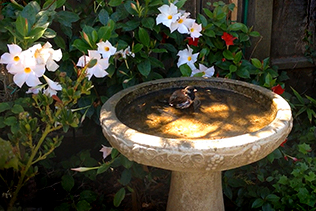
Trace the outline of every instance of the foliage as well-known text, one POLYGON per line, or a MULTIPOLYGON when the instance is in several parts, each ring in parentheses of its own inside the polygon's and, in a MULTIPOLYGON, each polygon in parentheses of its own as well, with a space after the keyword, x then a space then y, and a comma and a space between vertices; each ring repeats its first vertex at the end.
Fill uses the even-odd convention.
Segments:
POLYGON ((313 112, 315 109, 315 99, 308 96, 302 97, 296 90, 292 89, 293 95, 285 93, 288 97, 293 110, 294 122, 294 126, 290 135, 279 148, 265 158, 253 164, 232 170, 226 171, 224 175, 224 193, 227 198, 233 201, 238 210, 247 210, 251 209, 260 210, 314 210, 316 201, 315 188, 316 183, 315 172, 315 166, 316 162, 315 153, 315 141, 316 137, 315 130, 316 121, 313 112))
MULTIPOLYGON (((62 143, 62 132, 67 132, 70 127, 82 127, 84 131, 90 129, 92 124, 98 125, 101 105, 111 96, 120 90, 142 82, 161 78, 181 76, 200 76, 209 77, 205 72, 214 66, 216 76, 242 80, 272 89, 279 86, 283 93, 285 86, 284 81, 288 79, 287 74, 270 65, 269 57, 261 61, 255 58, 245 59, 243 53, 245 48, 251 45, 250 38, 260 36, 260 34, 244 24, 230 21, 229 16, 234 9, 234 4, 226 4, 221 1, 211 4, 196 16, 196 23, 201 26, 201 36, 194 39, 186 33, 174 32, 164 24, 157 24, 158 8, 170 3, 164 0, 123 1, 119 0, 99 1, 86 0, 74 6, 70 1, 60 0, 38 1, 8 2, 1 6, 0 27, 0 51, 6 49, 6 44, 14 43, 26 49, 38 43, 44 43, 48 40, 63 51, 62 60, 58 72, 48 72, 50 77, 58 81, 63 89, 55 95, 48 96, 40 92, 34 95, 25 94, 26 86, 21 87, 18 92, 19 97, 16 101, 0 103, 0 150, 1 188, 3 195, 11 199, 8 206, 13 207, 21 188, 34 177, 46 175, 39 182, 45 186, 51 186, 63 192, 60 204, 53 204, 58 209, 68 210, 72 209, 87 210, 94 208, 105 209, 101 202, 106 196, 99 189, 102 178, 112 185, 118 183, 112 191, 113 205, 118 208, 128 195, 134 197, 139 193, 139 183, 147 188, 149 183, 155 183, 157 171, 130 161, 113 149, 110 158, 100 160, 92 157, 89 151, 84 150, 59 163, 54 160, 55 149, 62 143), (115 54, 107 57, 106 77, 92 76, 89 72, 98 62, 97 58, 81 57, 99 49, 99 44, 108 41, 116 48, 115 54), (179 65, 179 52, 188 49, 198 56, 193 65, 185 64, 179 65), (81 68, 73 67, 78 58, 91 59, 81 68), (81 173, 69 169, 80 166, 95 166, 78 169, 81 173), (49 180, 58 181, 52 185, 47 183, 49 180), (114 175, 119 175, 119 178, 113 179, 114 175)), ((285 210, 289 209, 312 210, 315 201, 314 154, 315 126, 315 100, 309 96, 303 97, 293 89, 294 96, 290 101, 293 106, 296 127, 289 138, 285 148, 278 148, 266 158, 254 164, 225 172, 223 178, 224 194, 239 209, 285 210)), ((176 5, 180 10, 185 5, 184 1, 177 1, 176 5)), ((286 93, 282 95, 290 100, 291 96, 286 93)), ((107 144, 105 139, 102 144, 107 144)))

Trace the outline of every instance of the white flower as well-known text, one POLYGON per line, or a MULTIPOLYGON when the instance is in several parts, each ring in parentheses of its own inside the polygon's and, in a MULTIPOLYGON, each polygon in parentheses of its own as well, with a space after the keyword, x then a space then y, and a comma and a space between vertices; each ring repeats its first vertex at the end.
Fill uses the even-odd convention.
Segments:
POLYGON ((28 94, 32 94, 30 93, 34 94, 38 94, 43 88, 43 86, 34 86, 36 87, 31 87, 28 89, 29 90, 25 92, 28 94))
POLYGON ((13 80, 20 88, 25 82, 28 86, 32 87, 36 86, 40 84, 39 77, 43 76, 43 75, 45 71, 45 65, 37 65, 36 61, 29 51, 25 51, 20 54, 20 60, 22 61, 14 65, 11 65, 9 70, 8 68, 8 73, 14 74, 13 80))
POLYGON ((94 50, 88 50, 89 57, 85 55, 80 57, 78 61, 77 66, 83 67, 87 64, 93 59, 96 59, 96 63, 93 67, 89 68, 87 68, 87 76, 89 80, 90 80, 93 75, 96 77, 100 78, 104 77, 109 74, 104 70, 107 69, 109 65, 108 58, 105 58, 101 59, 101 56, 99 52, 94 50))
POLYGON ((58 93, 56 92, 62 90, 62 86, 57 82, 55 82, 50 79, 44 75, 43 76, 46 81, 48 85, 47 89, 45 89, 43 93, 48 96, 56 95, 58 93))
POLYGON ((201 24, 193 23, 193 25, 189 28, 189 32, 190 36, 194 39, 194 38, 198 38, 203 34, 199 33, 202 31, 202 28, 201 24))
POLYGON ((22 50, 18 45, 14 44, 8 45, 9 53, 5 53, 1 56, 0 61, 0 63, 5 64, 7 64, 7 70, 9 71, 11 66, 14 65, 15 65, 21 62, 20 54, 22 53, 22 50))
POLYGON ((110 56, 115 54, 116 50, 116 48, 112 46, 112 44, 108 41, 104 42, 102 41, 98 43, 97 44, 98 48, 97 51, 101 54, 103 59, 108 58, 106 59, 110 58, 110 56))
POLYGON ((191 76, 195 76, 194 75, 199 73, 203 73, 203 76, 206 77, 212 77, 214 75, 215 71, 215 70, 214 66, 213 66, 209 68, 203 65, 204 64, 199 64, 199 69, 196 69, 192 70, 192 72, 191 76))
POLYGON ((156 23, 157 25, 161 23, 166 26, 170 28, 171 24, 177 21, 178 19, 181 15, 182 14, 178 12, 178 8, 173 4, 171 2, 170 6, 166 5, 164 5, 158 8, 158 10, 162 13, 158 15, 156 19, 156 23))
POLYGON ((197 60, 198 55, 199 53, 192 54, 193 50, 188 46, 187 45, 188 49, 186 49, 179 51, 177 55, 180 57, 178 61, 177 66, 179 67, 184 64, 187 64, 192 70, 196 69, 194 65, 194 64, 197 60))
POLYGON ((57 70, 59 66, 55 61, 60 61, 62 57, 62 53, 60 49, 56 50, 54 50, 49 42, 46 42, 42 47, 35 50, 34 55, 38 64, 45 64, 47 69, 50 71, 54 71, 53 72, 57 70))
POLYGON ((121 54, 121 55, 125 60, 127 56, 135 57, 135 54, 134 53, 130 51, 130 46, 128 46, 123 52, 123 49, 119 50, 121 51, 116 52, 116 54, 121 54))
POLYGON ((188 17, 190 13, 185 13, 175 22, 171 23, 170 29, 172 34, 175 30, 177 30, 181 33, 183 34, 187 34, 189 33, 189 29, 193 24, 195 21, 194 19, 188 18, 186 17, 188 17))
POLYGON ((102 147, 99 151, 103 153, 103 159, 104 159, 109 155, 110 155, 112 151, 112 147, 107 147, 103 145, 102 146, 102 147))

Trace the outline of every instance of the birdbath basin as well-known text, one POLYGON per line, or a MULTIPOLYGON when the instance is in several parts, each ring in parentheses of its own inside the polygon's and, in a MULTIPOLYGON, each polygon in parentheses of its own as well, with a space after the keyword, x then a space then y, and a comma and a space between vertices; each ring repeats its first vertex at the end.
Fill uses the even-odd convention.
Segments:
POLYGON ((251 84, 235 80, 216 78, 207 79, 203 78, 170 78, 147 82, 122 90, 110 98, 103 106, 101 110, 100 120, 104 135, 113 147, 117 149, 129 159, 141 164, 167 169, 172 171, 167 210, 172 211, 178 211, 211 210, 220 211, 224 210, 221 176, 222 171, 246 165, 262 159, 279 146, 286 138, 292 127, 292 118, 290 106, 283 98, 267 89, 251 84), (168 106, 168 98, 174 90, 183 88, 190 85, 197 89, 195 102, 190 108, 181 110, 168 106))

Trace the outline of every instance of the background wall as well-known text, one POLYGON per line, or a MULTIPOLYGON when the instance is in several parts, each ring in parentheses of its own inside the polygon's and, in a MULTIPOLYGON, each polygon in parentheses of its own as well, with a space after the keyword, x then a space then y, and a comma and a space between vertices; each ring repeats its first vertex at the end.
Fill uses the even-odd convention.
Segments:
MULTIPOLYGON (((300 92, 316 96, 315 66, 314 57, 316 58, 315 31, 316 11, 316 0, 224 0, 225 3, 232 2, 236 4, 237 13, 235 15, 238 21, 254 27, 254 30, 259 31, 262 37, 257 39, 252 40, 253 46, 245 51, 245 58, 254 57, 260 59, 270 57, 271 65, 276 65, 281 70, 286 70, 291 78, 288 82, 288 86, 292 86, 300 92)), ((202 12, 201 8, 207 6, 207 2, 213 3, 214 0, 207 1, 203 0, 188 0, 186 4, 186 9, 190 11, 193 18, 197 13, 202 12)))

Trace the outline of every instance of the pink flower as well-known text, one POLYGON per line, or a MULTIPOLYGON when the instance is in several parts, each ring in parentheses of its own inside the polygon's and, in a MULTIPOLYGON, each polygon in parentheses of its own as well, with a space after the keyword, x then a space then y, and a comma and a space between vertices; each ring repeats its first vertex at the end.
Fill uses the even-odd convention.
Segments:
POLYGON ((112 150, 112 148, 111 147, 107 147, 103 145, 102 144, 102 149, 101 147, 100 152, 104 153, 103 154, 103 158, 104 160, 107 156, 111 154, 112 150))

